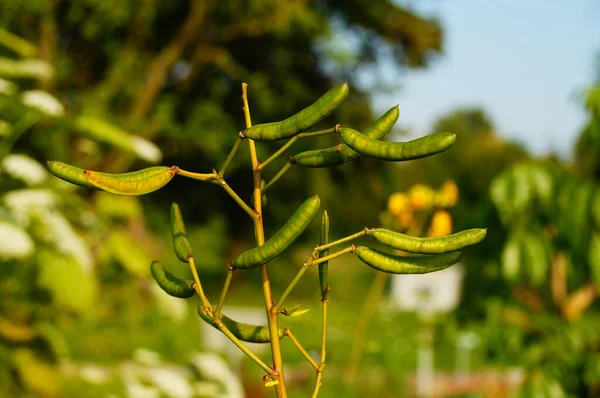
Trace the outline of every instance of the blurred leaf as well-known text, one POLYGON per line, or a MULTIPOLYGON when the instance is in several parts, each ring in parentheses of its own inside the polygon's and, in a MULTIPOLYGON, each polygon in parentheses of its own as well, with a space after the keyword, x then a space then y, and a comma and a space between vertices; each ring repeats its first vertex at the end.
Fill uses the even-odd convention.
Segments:
POLYGON ((49 291, 54 303, 59 306, 65 307, 79 313, 84 313, 88 312, 92 309, 97 297, 98 289, 97 282, 93 273, 83 269, 73 257, 65 254, 47 250, 39 250, 38 257, 40 271, 38 279, 39 286, 49 291))
POLYGON ((591 235, 588 254, 588 260, 591 267, 591 272, 592 280, 599 291, 600 291, 600 231, 593 231, 591 235))
POLYGON ((14 362, 21 380, 28 388, 40 396, 51 397, 57 397, 60 390, 62 379, 60 371, 56 366, 37 357, 35 352, 29 349, 19 349, 14 352, 13 357, 14 362))
POLYGON ((12 342, 25 342, 33 340, 36 336, 36 332, 30 325, 17 323, 7 318, 2 317, 0 320, 0 339, 6 340, 12 342))
POLYGON ((139 217, 142 215, 142 209, 138 198, 134 196, 115 195, 110 193, 100 191, 95 193, 95 197, 96 211, 101 214, 111 217, 122 219, 131 219, 139 217))
POLYGON ((149 267, 152 260, 144 247, 134 240, 130 234, 126 231, 121 229, 117 229, 111 233, 107 240, 106 244, 110 247, 112 254, 119 263, 130 273, 137 276, 145 276, 149 275, 149 267))

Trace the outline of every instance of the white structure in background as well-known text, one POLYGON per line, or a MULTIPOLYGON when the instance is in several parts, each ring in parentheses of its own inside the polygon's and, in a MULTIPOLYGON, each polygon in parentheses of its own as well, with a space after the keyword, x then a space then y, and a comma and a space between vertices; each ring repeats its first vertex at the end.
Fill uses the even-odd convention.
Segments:
MULTIPOLYGON (((405 311, 415 311, 423 322, 429 320, 435 315, 450 312, 458 305, 464 270, 462 265, 457 264, 443 270, 427 274, 417 275, 392 275, 391 286, 391 297, 394 305, 405 311)), ((420 333, 420 341, 418 353, 418 365, 416 383, 416 393, 418 397, 428 397, 433 395, 435 382, 434 375, 434 358, 432 346, 433 332, 432 327, 422 327, 420 333)))
POLYGON ((394 304, 401 309, 405 311, 413 311, 423 316, 450 312, 455 309, 459 301, 464 270, 462 264, 457 264, 443 270, 431 273, 419 275, 391 275, 391 297, 394 304))
MULTIPOLYGON (((238 369, 244 355, 222 332, 200 319, 202 327, 202 334, 203 346, 205 350, 220 353, 224 353, 234 369, 238 369)), ((222 308, 222 313, 228 317, 238 322, 246 323, 261 326, 266 325, 267 321, 264 309, 248 307, 238 307, 230 306, 222 308)), ((244 343, 254 352, 258 353, 269 351, 269 344, 244 343)))

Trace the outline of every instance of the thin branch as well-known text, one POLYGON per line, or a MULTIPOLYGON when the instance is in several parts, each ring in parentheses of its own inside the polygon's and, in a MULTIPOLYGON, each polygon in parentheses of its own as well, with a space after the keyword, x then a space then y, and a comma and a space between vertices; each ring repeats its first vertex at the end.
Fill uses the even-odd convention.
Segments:
POLYGON ((289 169, 292 165, 291 161, 288 161, 272 179, 266 184, 262 190, 263 194, 265 192, 283 176, 289 169))
POLYGON ((251 218, 255 220, 259 217, 258 213, 248 206, 226 182, 226 181, 219 176, 214 172, 217 177, 216 178, 217 182, 234 200, 251 218))
POLYGON ((220 298, 215 311, 214 314, 215 317, 220 319, 222 306, 223 306, 230 284, 233 274, 233 269, 229 266, 228 265, 228 270, 226 276, 226 277, 223 288, 221 293, 220 298))
POLYGON ((293 137, 277 151, 266 160, 258 165, 259 169, 262 170, 271 162, 282 154, 298 140, 302 138, 314 137, 333 133, 337 132, 339 128, 339 124, 334 127, 329 129, 313 132, 301 133, 293 137))
POLYGON ((192 272, 194 280, 194 287, 202 302, 203 308, 211 308, 210 302, 209 302, 204 293, 198 274, 195 265, 194 257, 190 256, 188 259, 188 263, 192 272))
POLYGON ((190 172, 182 169, 178 169, 177 174, 181 175, 182 176, 206 182, 214 182, 218 178, 217 177, 216 173, 200 173, 190 172))
POLYGON ((319 365, 311 358, 309 354, 295 337, 291 329, 285 329, 285 333, 290 339, 300 352, 307 360, 312 367, 316 370, 319 370, 319 365))
POLYGON ((237 152, 238 149, 243 139, 241 136, 239 136, 225 161, 223 165, 218 173, 219 177, 224 177, 225 173, 226 170, 232 160, 237 152))
POLYGON ((318 251, 322 251, 337 245, 350 241, 369 234, 370 230, 366 228, 361 231, 356 233, 340 239, 326 244, 317 246, 316 249, 318 251))
POLYGON ((179 30, 171 41, 149 64, 144 86, 138 91, 138 95, 132 105, 130 112, 130 116, 133 120, 143 118, 154 103, 166 79, 168 72, 180 58, 188 44, 198 40, 198 35, 205 20, 211 1, 207 0, 196 0, 191 2, 190 6, 190 10, 186 19, 179 30))

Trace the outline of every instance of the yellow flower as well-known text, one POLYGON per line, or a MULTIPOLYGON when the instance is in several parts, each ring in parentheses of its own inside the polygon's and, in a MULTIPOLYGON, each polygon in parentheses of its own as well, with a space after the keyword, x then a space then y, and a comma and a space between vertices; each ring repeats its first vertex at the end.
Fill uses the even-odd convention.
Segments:
POLYGON ((446 211, 442 210, 438 210, 433 215, 428 233, 428 236, 432 237, 448 235, 452 233, 452 218, 450 214, 446 211))
POLYGON ((437 205, 440 207, 453 207, 457 203, 459 195, 457 186, 454 180, 446 180, 443 184, 437 197, 437 205))
POLYGON ((435 199, 435 191, 431 188, 425 185, 421 184, 415 184, 409 189, 410 202, 413 208, 418 211, 419 210, 426 209, 430 208, 433 204, 435 199))
POLYGON ((395 193, 390 196, 388 200, 388 211, 395 216, 397 216, 404 212, 408 210, 413 211, 410 207, 409 199, 407 195, 399 192, 400 193, 395 193))
POLYGON ((404 230, 408 229, 411 225, 413 221, 413 212, 412 210, 410 211, 405 211, 398 215, 397 218, 399 226, 399 229, 404 230))

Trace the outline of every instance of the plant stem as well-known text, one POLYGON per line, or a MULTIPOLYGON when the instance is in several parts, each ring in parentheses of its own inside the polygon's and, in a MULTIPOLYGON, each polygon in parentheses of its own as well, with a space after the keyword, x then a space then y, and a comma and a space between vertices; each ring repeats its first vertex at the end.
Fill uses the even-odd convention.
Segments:
POLYGON ((337 126, 332 128, 324 130, 313 132, 301 133, 293 137, 276 152, 258 166, 261 171, 272 161, 278 157, 288 149, 294 143, 299 139, 304 138, 324 135, 334 133, 337 131, 337 126))
POLYGON ((308 269, 315 265, 338 257, 348 253, 353 253, 357 248, 353 245, 347 248, 331 254, 314 260, 314 256, 317 250, 313 251, 309 257, 306 263, 305 262, 296 275, 284 291, 276 303, 274 309, 275 311, 279 312, 284 301, 308 269))
POLYGON ((198 294, 199 295, 203 305, 206 308, 211 308, 210 302, 208 300, 205 295, 195 266, 195 262, 194 257, 189 256, 191 257, 188 257, 188 263, 192 272, 195 284, 195 289, 198 294))
POLYGON ((321 251, 346 242, 350 241, 369 234, 370 230, 366 228, 361 231, 356 233, 340 239, 323 245, 317 246, 316 250, 321 251))
POLYGON ((317 259, 313 261, 311 265, 316 265, 330 260, 336 258, 340 256, 348 253, 352 253, 356 250, 356 246, 352 245, 349 247, 344 249, 326 256, 317 259))
POLYGON ((322 374, 322 370, 317 370, 317 374, 313 391, 312 398, 317 398, 321 385, 322 374))
POLYGON ((250 208, 237 194, 226 182, 224 179, 222 179, 215 171, 215 177, 217 182, 234 200, 254 221, 259 217, 259 214, 250 208))
MULTIPOLYGON (((273 298, 268 271, 268 265, 264 264, 260 266, 261 274, 261 279, 271 341, 271 349, 274 366, 274 371, 272 375, 273 380, 279 381, 275 386, 277 394, 279 398, 287 398, 287 390, 285 381, 283 363, 280 342, 278 334, 278 315, 276 311, 273 311, 273 298)), ((265 243, 262 216, 261 170, 257 167, 259 166, 254 140, 248 139, 250 150, 253 173, 254 195, 254 207, 257 217, 253 219, 255 228, 256 241, 259 246, 265 243)), ((244 114, 247 128, 252 126, 247 96, 247 84, 242 82, 242 94, 244 114)))
POLYGON ((299 342, 295 337, 291 329, 287 329, 286 328, 285 333, 290 339, 300 352, 307 360, 312 367, 316 370, 320 369, 319 368, 319 365, 311 358, 309 354, 299 342))
POLYGON ((224 334, 245 354, 256 363, 271 376, 274 376, 275 371, 266 364, 259 358, 246 346, 236 337, 232 333, 223 323, 220 319, 216 318, 215 317, 214 322, 217 327, 224 334))
POLYGON ((215 182, 215 181, 217 177, 216 173, 200 173, 190 172, 182 169, 178 169, 177 174, 193 179, 194 179, 207 182, 215 182))
POLYGON ((309 268, 313 265, 312 258, 313 254, 311 254, 309 261, 303 264, 303 265, 293 279, 286 288, 275 304, 274 309, 278 313, 284 301, 292 290, 309 268))
POLYGON ((317 371, 312 397, 313 398, 317 397, 322 383, 322 379, 323 369, 325 365, 326 357, 326 347, 327 315, 328 299, 324 298, 322 301, 323 306, 322 323, 322 332, 321 355, 321 361, 317 371))
POLYGON ((233 269, 229 267, 227 272, 226 277, 224 284, 219 301, 215 310, 214 315, 216 318, 220 318, 221 314, 221 310, 228 291, 233 274, 233 269))
POLYGON ((223 165, 217 175, 224 178, 225 172, 231 161, 235 155, 243 139, 242 137, 239 137, 236 141, 228 156, 225 161, 223 165))
POLYGON ((289 169, 292 165, 291 161, 288 161, 279 171, 265 186, 262 190, 263 193, 281 178, 289 169))

